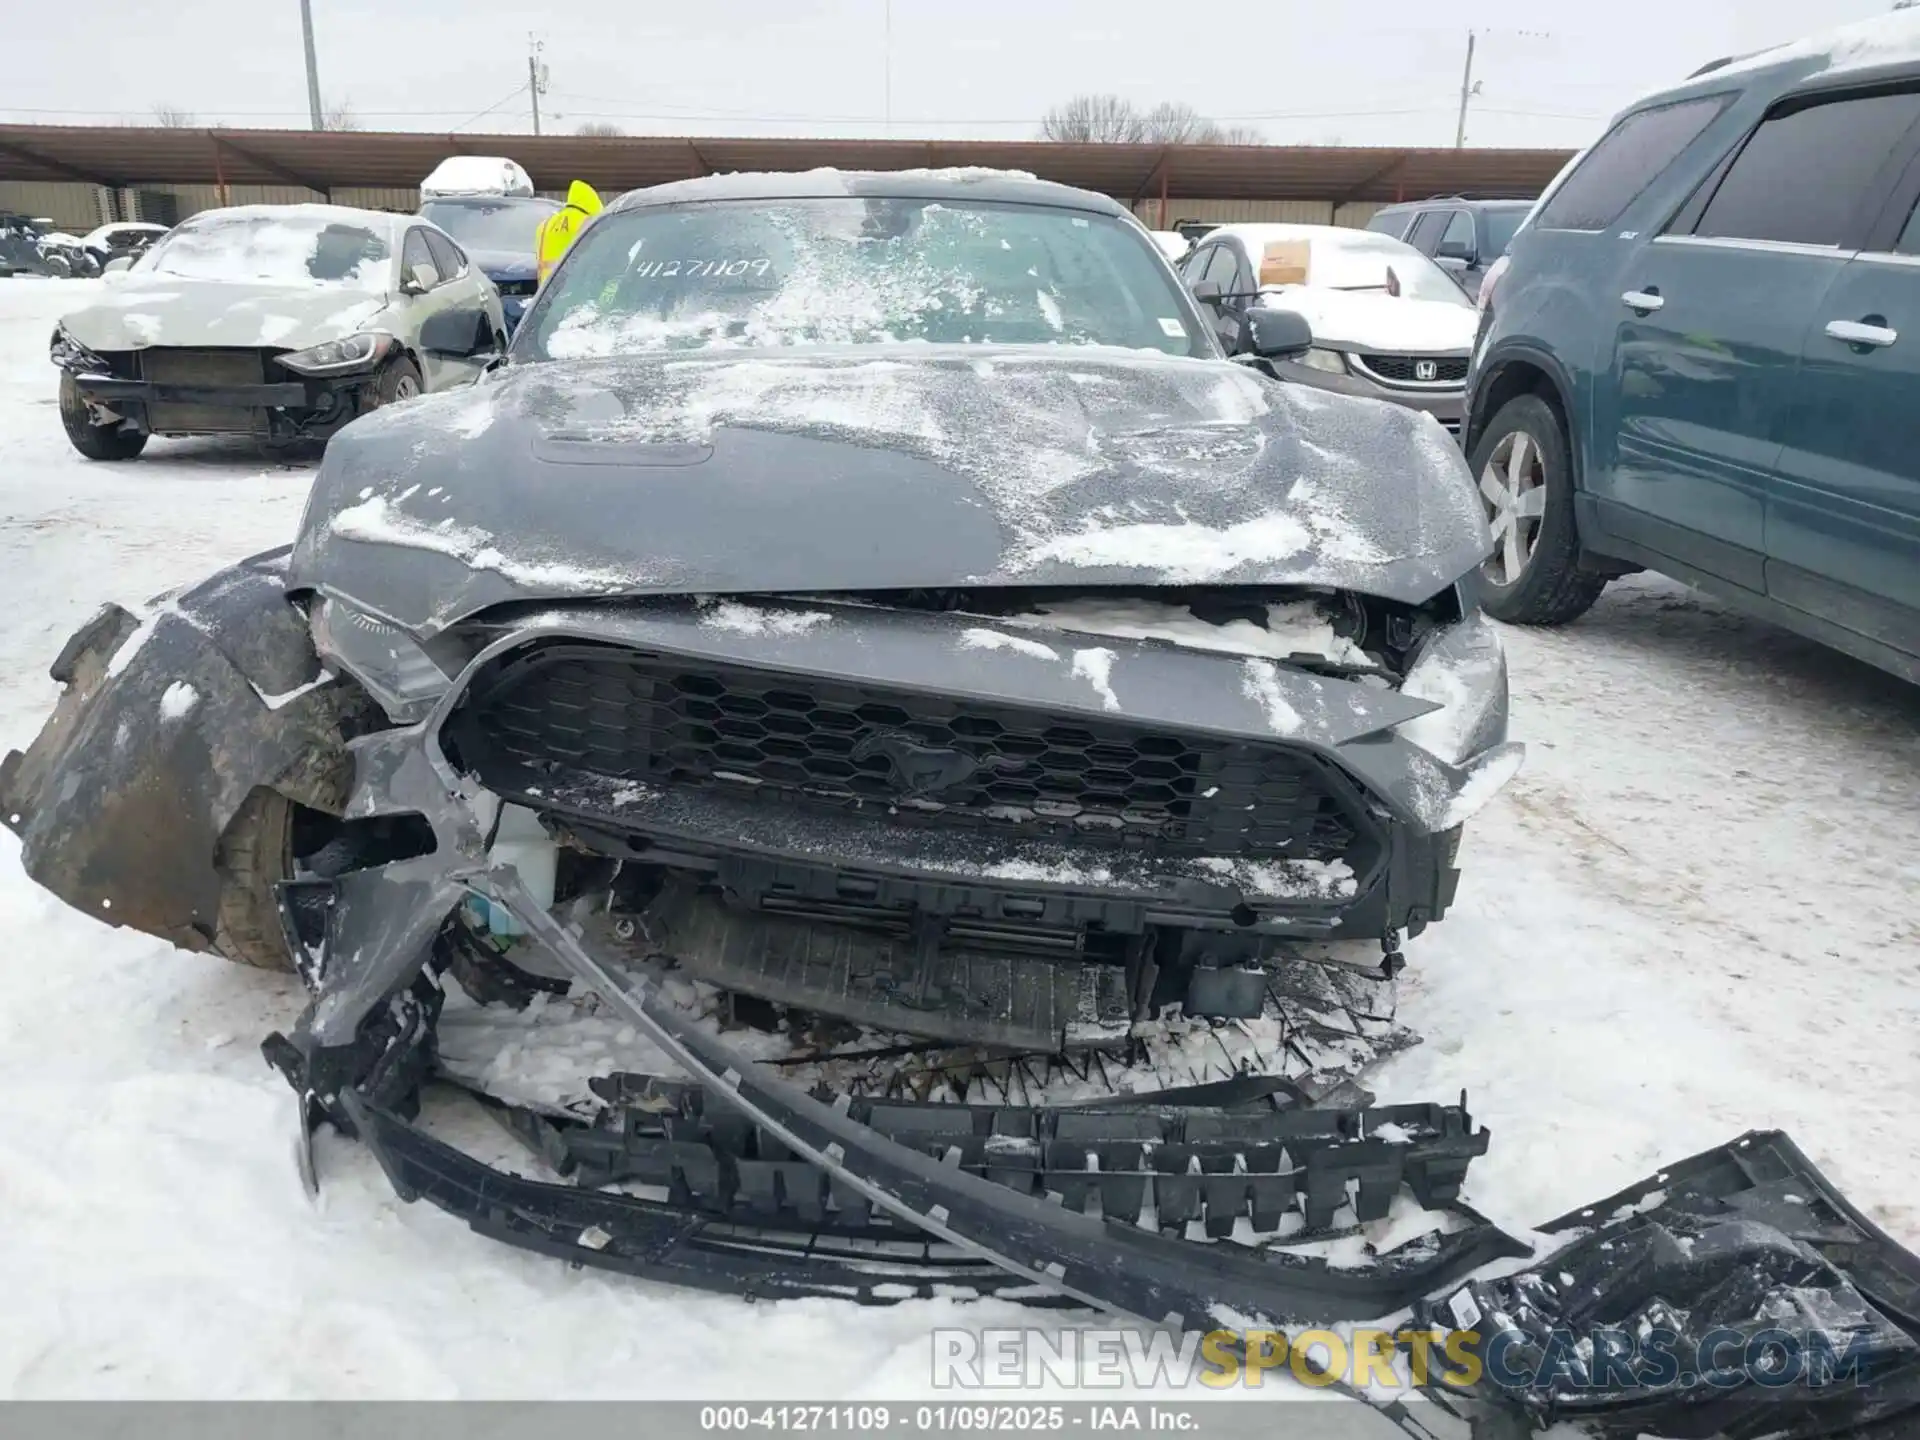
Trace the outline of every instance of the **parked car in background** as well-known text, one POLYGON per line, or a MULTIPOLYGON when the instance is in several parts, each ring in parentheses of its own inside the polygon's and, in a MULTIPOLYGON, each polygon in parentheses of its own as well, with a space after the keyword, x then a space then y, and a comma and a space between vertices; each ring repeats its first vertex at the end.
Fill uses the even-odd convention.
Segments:
POLYGON ((1547 195, 1489 283, 1469 408, 1468 449, 1499 545, 1487 568, 1489 610, 1509 621, 1558 625, 1585 612, 1611 577, 1641 566, 1675 577, 1920 684, 1920 156, 1920 12, 1906 11, 1722 66, 1627 110, 1547 195))
POLYGON ((1389 400, 1430 414, 1451 431, 1458 432, 1476 317, 1473 302, 1449 275, 1408 245, 1377 233, 1344 227, 1286 224, 1234 224, 1211 231, 1181 265, 1181 273, 1211 319, 1230 354, 1238 347, 1244 313, 1252 306, 1298 311, 1313 329, 1314 347, 1298 357, 1273 362, 1280 377, 1319 388, 1389 400))
POLYGON ((80 244, 93 258, 98 269, 103 270, 111 261, 124 257, 137 258, 169 231, 169 226, 156 223, 133 221, 102 225, 81 238, 80 244))
POLYGON ((100 264, 85 247, 80 237, 66 231, 50 231, 40 236, 38 243, 47 272, 62 278, 92 278, 100 273, 100 264))
POLYGON ((1405 241, 1454 275, 1471 297, 1478 297, 1486 272, 1504 252, 1535 201, 1528 199, 1478 199, 1448 197, 1386 207, 1370 218, 1366 228, 1405 241))
POLYGON ((1192 247, 1193 240, 1177 231, 1163 230, 1154 230, 1149 232, 1155 242, 1170 261, 1177 262, 1183 258, 1192 247))
POLYGON ((323 437, 376 406, 470 382, 505 349, 504 318, 495 288, 445 233, 417 218, 327 205, 237 207, 203 212, 182 223, 89 305, 62 318, 51 340, 51 358, 60 369, 61 417, 73 446, 90 459, 119 460, 138 456, 150 435, 247 434, 268 442, 323 437))
POLYGON ((454 237, 499 290, 509 335, 538 287, 537 240, 541 224, 561 207, 558 202, 536 196, 528 173, 514 161, 502 157, 456 156, 443 161, 421 184, 421 215, 454 237))

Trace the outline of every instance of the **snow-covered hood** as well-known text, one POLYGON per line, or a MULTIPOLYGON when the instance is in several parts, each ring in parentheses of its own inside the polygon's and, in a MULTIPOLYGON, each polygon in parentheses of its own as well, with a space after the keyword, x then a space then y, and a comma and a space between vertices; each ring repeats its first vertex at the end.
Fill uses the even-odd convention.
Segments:
POLYGON ((94 351, 124 351, 154 346, 303 348, 351 335, 369 327, 388 304, 388 296, 346 286, 288 285, 200 280, 130 270, 91 304, 62 318, 61 325, 78 343, 94 351))
POLYGON ((1477 566, 1491 547, 1485 519, 1459 450, 1430 418, 1401 407, 1277 383, 1240 364, 1098 348, 910 346, 716 353, 516 364, 469 389, 425 397, 357 420, 329 442, 290 563, 289 587, 326 590, 425 635, 499 602, 607 595, 815 592, 982 586, 1316 585, 1420 602, 1477 566))
POLYGON ((1391 296, 1381 292, 1339 290, 1306 286, 1289 286, 1263 294, 1263 305, 1296 311, 1308 319, 1316 344, 1328 348, 1404 354, 1466 352, 1472 349, 1478 317, 1473 306, 1391 296))

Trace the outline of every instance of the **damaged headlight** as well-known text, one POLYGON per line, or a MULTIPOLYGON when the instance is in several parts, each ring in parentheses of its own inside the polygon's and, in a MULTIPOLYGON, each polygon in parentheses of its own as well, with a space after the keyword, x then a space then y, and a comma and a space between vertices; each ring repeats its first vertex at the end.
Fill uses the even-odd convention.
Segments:
POLYGON ((414 639, 398 627, 329 597, 316 600, 309 615, 315 649, 326 659, 358 679, 394 719, 405 722, 420 718, 449 687, 453 677, 414 639))
POLYGON ((59 368, 73 373, 110 374, 111 370, 107 362, 74 339, 61 327, 56 327, 50 342, 49 359, 59 368))
POLYGON ((1396 734, 1448 764, 1458 765, 1505 739, 1508 720, 1508 674, 1501 639, 1485 615, 1476 611, 1457 623, 1433 630, 1420 646, 1402 684, 1401 693, 1433 702, 1441 708, 1395 726, 1396 734))
POLYGON ((342 373, 370 367, 383 359, 394 343, 392 336, 384 333, 365 333, 284 354, 278 357, 278 363, 285 368, 304 374, 342 373))

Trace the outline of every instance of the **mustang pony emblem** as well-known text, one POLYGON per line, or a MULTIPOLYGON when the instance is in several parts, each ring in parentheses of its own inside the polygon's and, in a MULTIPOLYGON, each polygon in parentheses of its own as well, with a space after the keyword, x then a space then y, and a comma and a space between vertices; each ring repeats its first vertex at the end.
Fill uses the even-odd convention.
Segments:
POLYGON ((880 757, 887 760, 893 776, 905 795, 930 799, 963 783, 982 770, 1005 774, 1024 769, 1027 762, 1015 756, 976 756, 960 750, 927 744, 911 734, 898 731, 870 731, 854 746, 850 757, 857 762, 880 757))

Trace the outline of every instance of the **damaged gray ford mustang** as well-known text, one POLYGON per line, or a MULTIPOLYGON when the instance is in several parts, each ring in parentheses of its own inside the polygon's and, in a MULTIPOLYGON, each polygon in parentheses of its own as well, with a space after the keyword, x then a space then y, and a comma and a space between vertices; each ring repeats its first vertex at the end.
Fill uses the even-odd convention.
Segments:
MULTIPOLYGON (((1099 1305, 1167 1325, 1367 1319, 1437 1295, 1489 1260, 1531 1251, 1458 1203, 1466 1165, 1488 1145, 1461 1105, 1355 1106, 1320 1063, 1381 1037, 1367 997, 1453 897, 1460 827, 1515 771, 1502 649, 1475 601, 1489 534, 1463 460, 1437 424, 1415 411, 1281 385, 1258 362, 1308 342, 1297 319, 1259 311, 1248 363, 1229 362, 1142 227, 1108 199, 1002 173, 716 176, 626 195, 587 228, 519 326, 506 363, 472 389, 381 409, 333 437, 295 541, 132 612, 110 606, 71 639, 51 669, 66 690, 39 740, 0 766, 0 801, 34 879, 88 914, 248 964, 298 970, 313 1001, 265 1050, 299 1095, 302 1141, 324 1120, 368 1143, 405 1198, 429 1198, 488 1234, 589 1264, 758 1296, 988 1294, 1099 1305), (478 1012, 542 1014, 584 998, 625 1029, 619 1064, 558 1095, 505 1094, 461 1066, 441 1023, 478 1012), (459 1083, 533 1147, 526 1173, 504 1174, 444 1143, 416 1118, 425 1087, 459 1083), (1433 1232, 1363 1266, 1282 1249, 1385 1218, 1404 1186, 1436 1218, 1433 1232), (1370 956, 1326 959, 1332 939, 1379 946, 1370 956)), ((1617 1221, 1708 1229, 1764 1182, 1818 1197, 1835 1257, 1884 1242, 1781 1137, 1760 1137, 1770 1169, 1703 1155, 1620 1205, 1617 1221)))

